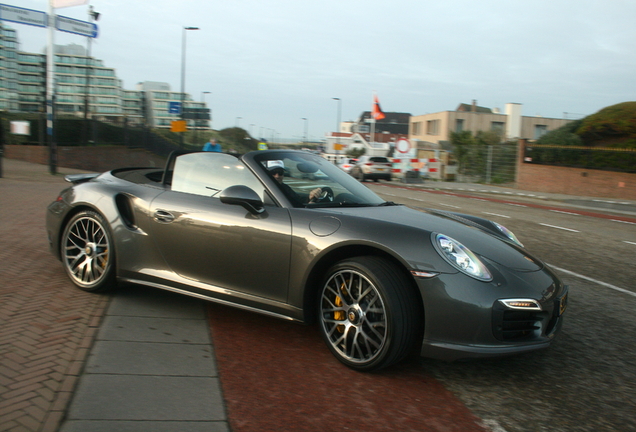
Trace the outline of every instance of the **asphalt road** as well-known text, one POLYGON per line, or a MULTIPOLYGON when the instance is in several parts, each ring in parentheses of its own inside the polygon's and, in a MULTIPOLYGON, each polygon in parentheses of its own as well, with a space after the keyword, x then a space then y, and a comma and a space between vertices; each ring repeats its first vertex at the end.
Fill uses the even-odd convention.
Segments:
POLYGON ((597 217, 569 209, 558 203, 543 202, 540 209, 522 203, 510 204, 484 195, 471 198, 407 189, 396 185, 366 184, 386 199, 415 207, 444 209, 489 218, 511 229, 530 251, 554 268, 570 288, 569 305, 562 332, 548 350, 504 359, 448 363, 424 359, 420 360, 420 367, 436 377, 495 432, 580 431, 636 431, 636 347, 633 340, 636 330, 636 265, 636 224, 607 217, 597 217))

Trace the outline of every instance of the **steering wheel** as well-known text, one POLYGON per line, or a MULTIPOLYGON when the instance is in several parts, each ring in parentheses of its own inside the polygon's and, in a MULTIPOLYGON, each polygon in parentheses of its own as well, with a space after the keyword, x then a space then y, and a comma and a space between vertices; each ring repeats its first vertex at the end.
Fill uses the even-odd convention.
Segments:
POLYGON ((322 191, 318 199, 316 200, 319 202, 333 202, 334 200, 334 194, 333 190, 329 187, 321 187, 322 191))

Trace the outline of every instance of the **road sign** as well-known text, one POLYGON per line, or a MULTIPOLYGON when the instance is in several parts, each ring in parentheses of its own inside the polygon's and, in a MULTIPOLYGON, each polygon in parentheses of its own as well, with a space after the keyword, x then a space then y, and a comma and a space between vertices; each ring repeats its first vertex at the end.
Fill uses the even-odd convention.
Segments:
POLYGON ((187 122, 184 120, 179 120, 175 121, 171 121, 171 132, 186 132, 187 130, 187 122))
POLYGON ((180 114, 181 112, 181 102, 169 102, 169 110, 168 110, 170 114, 180 114))
POLYGON ((97 38, 97 27, 94 23, 82 21, 71 18, 61 16, 57 15, 56 18, 56 28, 61 31, 72 33, 93 38, 97 38))
POLYGON ((210 113, 210 109, 206 108, 196 107, 183 107, 183 119, 206 120, 210 120, 211 118, 210 113))
POLYGON ((401 153, 407 153, 411 151, 411 146, 410 142, 406 139, 400 139, 396 142, 395 146, 396 150, 401 153))
POLYGON ((0 4, 0 20, 4 20, 24 24, 42 27, 47 27, 47 14, 44 12, 2 4, 0 4))

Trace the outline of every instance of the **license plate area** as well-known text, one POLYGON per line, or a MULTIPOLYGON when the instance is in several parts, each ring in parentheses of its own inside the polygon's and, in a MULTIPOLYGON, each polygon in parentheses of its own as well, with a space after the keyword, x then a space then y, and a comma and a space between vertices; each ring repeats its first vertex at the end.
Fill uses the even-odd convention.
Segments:
POLYGON ((563 315, 563 314, 567 308, 568 304, 568 294, 570 294, 566 292, 557 302, 557 316, 559 316, 563 315))

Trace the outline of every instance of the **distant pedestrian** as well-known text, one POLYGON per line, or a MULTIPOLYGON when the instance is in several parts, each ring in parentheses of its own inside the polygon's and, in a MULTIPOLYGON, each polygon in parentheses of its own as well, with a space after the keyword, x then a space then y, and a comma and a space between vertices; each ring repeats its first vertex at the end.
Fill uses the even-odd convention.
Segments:
POLYGON ((217 152, 221 152, 222 150, 221 145, 217 143, 215 139, 211 138, 209 142, 205 144, 202 150, 205 151, 217 152))

